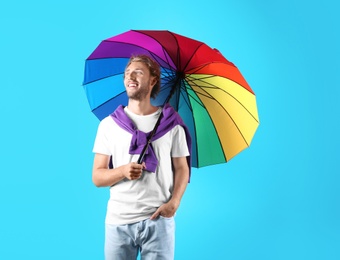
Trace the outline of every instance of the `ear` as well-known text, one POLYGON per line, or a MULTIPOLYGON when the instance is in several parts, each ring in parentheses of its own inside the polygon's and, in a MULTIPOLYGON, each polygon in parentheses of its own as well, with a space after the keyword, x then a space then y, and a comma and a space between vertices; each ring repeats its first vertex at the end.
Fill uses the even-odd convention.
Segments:
POLYGON ((154 77, 152 81, 152 86, 154 86, 157 82, 156 78, 154 77))

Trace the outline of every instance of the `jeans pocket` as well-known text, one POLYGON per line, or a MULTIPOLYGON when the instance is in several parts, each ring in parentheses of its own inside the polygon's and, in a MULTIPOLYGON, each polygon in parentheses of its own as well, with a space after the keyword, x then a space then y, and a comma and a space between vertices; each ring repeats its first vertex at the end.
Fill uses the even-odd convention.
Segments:
POLYGON ((172 220, 173 219, 173 215, 172 217, 166 217, 159 215, 159 218, 167 220, 172 220))

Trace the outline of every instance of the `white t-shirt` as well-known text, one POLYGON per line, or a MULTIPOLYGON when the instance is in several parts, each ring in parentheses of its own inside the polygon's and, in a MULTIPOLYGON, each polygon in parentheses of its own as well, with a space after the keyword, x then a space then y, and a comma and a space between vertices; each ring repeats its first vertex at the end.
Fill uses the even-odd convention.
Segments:
MULTIPOLYGON (((151 172, 145 171, 140 179, 131 181, 126 178, 111 187, 110 188, 110 198, 108 202, 106 218, 106 223, 111 224, 118 225, 134 223, 149 218, 160 206, 168 201, 171 197, 173 186, 173 174, 172 170, 171 157, 184 157, 189 155, 184 129, 178 125, 160 138, 152 142, 153 148, 158 160, 158 166, 155 173, 151 172)), ((93 152, 108 155, 112 155, 112 162, 114 167, 118 167, 125 164, 138 161, 139 155, 130 155, 129 150, 132 134, 118 126, 112 118, 108 116, 101 121, 99 125, 94 145, 93 152)), ((151 115, 141 116, 134 114, 125 107, 125 112, 135 124, 138 129, 144 132, 151 132, 159 116, 161 109, 151 115)))

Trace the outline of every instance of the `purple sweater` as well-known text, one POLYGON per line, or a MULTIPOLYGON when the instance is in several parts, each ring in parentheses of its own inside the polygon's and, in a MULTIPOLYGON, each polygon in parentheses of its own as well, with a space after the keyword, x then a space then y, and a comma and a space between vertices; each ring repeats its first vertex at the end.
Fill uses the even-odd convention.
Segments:
MULTIPOLYGON (((150 133, 145 133, 137 129, 131 120, 124 111, 124 108, 121 104, 111 115, 114 121, 122 128, 132 134, 129 153, 132 154, 140 154, 144 147, 147 142, 147 138, 150 133)), ((190 154, 187 158, 190 173, 191 165, 191 138, 188 129, 181 118, 178 114, 169 104, 165 104, 162 111, 163 114, 159 125, 154 135, 151 140, 152 141, 156 140, 161 137, 169 131, 174 127, 178 125, 182 126, 185 131, 188 148, 190 154)), ((152 143, 148 146, 144 159, 146 166, 146 170, 154 173, 158 164, 158 160, 153 150, 152 143)))

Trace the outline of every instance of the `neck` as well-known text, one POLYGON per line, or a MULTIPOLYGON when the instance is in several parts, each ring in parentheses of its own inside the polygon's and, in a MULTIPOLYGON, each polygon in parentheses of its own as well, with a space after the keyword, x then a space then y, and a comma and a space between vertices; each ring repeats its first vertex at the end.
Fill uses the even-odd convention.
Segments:
POLYGON ((152 106, 153 105, 149 102, 144 100, 142 101, 132 100, 130 99, 127 106, 129 110, 135 114, 140 115, 148 115, 153 113, 157 111, 158 109, 158 107, 152 106))

